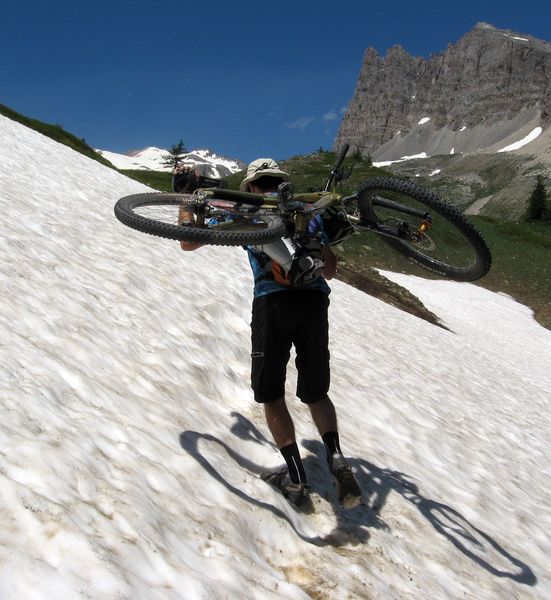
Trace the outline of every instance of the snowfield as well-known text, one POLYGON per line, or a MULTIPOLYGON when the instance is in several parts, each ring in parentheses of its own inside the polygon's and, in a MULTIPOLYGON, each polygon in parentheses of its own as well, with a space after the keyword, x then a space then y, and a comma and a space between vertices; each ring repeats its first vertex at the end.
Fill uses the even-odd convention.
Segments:
POLYGON ((252 280, 243 249, 206 248, 183 254, 177 244, 126 229, 112 216, 115 199, 147 188, 0 115, 0 198, 2 204, 0 282, 2 286, 0 381, 2 410, 0 425, 0 599, 302 599, 307 598, 546 599, 551 597, 551 481, 550 462, 551 332, 539 326, 526 306, 477 286, 385 273, 420 297, 449 329, 435 327, 336 280, 331 297, 332 396, 339 414, 342 442, 364 490, 366 504, 348 512, 339 507, 324 462, 322 446, 303 406, 294 399, 295 369, 289 368, 287 390, 314 495, 315 514, 300 515, 255 474, 281 462, 249 387, 249 326, 252 280))

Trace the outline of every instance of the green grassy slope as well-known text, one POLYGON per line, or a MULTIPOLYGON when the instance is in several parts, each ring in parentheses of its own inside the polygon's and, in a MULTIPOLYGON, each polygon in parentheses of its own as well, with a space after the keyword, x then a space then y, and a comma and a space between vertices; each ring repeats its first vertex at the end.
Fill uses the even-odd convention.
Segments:
MULTIPOLYGON (((297 192, 304 192, 312 188, 322 188, 336 160, 336 152, 317 152, 307 155, 294 157, 284 160, 278 160, 279 166, 289 174, 297 192)), ((346 157, 343 168, 348 169, 353 166, 351 176, 343 182, 343 192, 351 192, 359 187, 361 182, 378 175, 389 175, 389 172, 372 166, 371 161, 364 159, 355 160, 351 157, 346 157)), ((237 189, 244 176, 243 172, 228 176, 226 180, 232 188, 237 189)))
POLYGON ((65 130, 61 125, 57 124, 53 125, 34 119, 25 116, 0 103, 0 113, 6 117, 22 124, 58 142, 68 146, 80 153, 109 167, 113 167, 110 162, 105 159, 86 143, 84 139, 79 138, 65 130))
POLYGON ((551 330, 551 222, 535 222, 505 223, 489 218, 471 218, 482 232, 491 247, 493 255, 493 266, 491 272, 478 284, 488 289, 506 293, 534 309, 536 320, 551 330))
POLYGON ((151 187, 156 190, 167 192, 172 191, 172 177, 171 173, 158 171, 136 170, 126 170, 118 169, 121 173, 133 179, 151 187))
POLYGON ((171 191, 171 185, 172 177, 170 173, 153 171, 133 170, 124 170, 116 169, 108 160, 103 157, 87 144, 85 140, 74 135, 67 131, 59 124, 52 125, 23 115, 0 103, 0 113, 6 117, 22 124, 58 142, 68 146, 74 150, 113 169, 118 170, 125 175, 160 191, 171 191))

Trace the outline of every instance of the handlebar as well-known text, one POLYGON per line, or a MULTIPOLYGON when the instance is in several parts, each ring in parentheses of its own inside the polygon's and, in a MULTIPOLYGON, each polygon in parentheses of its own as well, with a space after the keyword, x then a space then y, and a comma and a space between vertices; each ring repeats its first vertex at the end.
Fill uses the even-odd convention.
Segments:
POLYGON ((340 173, 339 172, 340 167, 349 149, 349 144, 345 143, 341 148, 337 157, 335 164, 327 181, 324 188, 324 191, 330 191, 332 185, 334 180, 339 177, 340 173))
POLYGON ((349 145, 350 144, 346 143, 341 147, 341 149, 337 157, 335 165, 334 170, 338 169, 341 165, 349 149, 349 145))

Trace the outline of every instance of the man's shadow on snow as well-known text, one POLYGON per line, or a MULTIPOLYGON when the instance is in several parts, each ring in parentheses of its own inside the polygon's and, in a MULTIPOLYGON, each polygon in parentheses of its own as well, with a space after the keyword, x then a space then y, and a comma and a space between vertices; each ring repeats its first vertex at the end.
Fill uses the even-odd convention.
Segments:
MULTIPOLYGON (((278 517, 286 521, 299 537, 309 543, 319 546, 341 546, 345 544, 366 543, 370 537, 367 527, 374 524, 378 520, 377 516, 364 507, 363 519, 346 517, 345 513, 355 513, 359 508, 347 512, 340 506, 333 507, 337 518, 337 525, 329 534, 311 536, 304 534, 297 525, 293 508, 281 497, 281 504, 286 510, 247 494, 239 485, 234 485, 221 474, 221 468, 215 466, 203 452, 202 447, 211 448, 213 445, 222 450, 238 465, 253 475, 259 476, 267 470, 266 465, 259 465, 248 459, 223 441, 212 435, 191 431, 183 431, 179 437, 181 447, 201 465, 213 478, 238 497, 257 507, 270 511, 278 517)), ((275 453, 276 448, 251 421, 236 412, 232 413, 236 420, 229 430, 237 437, 273 448, 275 453)), ((319 468, 317 457, 310 456, 305 458, 304 463, 305 468, 309 473, 319 468)))
MULTIPOLYGON (((200 447, 201 443, 214 444, 221 448, 239 465, 250 473, 259 475, 266 470, 265 466, 256 464, 234 450, 223 441, 211 435, 190 431, 180 433, 180 444, 212 477, 237 496, 260 508, 266 509, 287 522, 301 539, 318 546, 337 546, 366 543, 370 539, 369 528, 391 529, 379 516, 390 493, 395 492, 414 505, 439 534, 448 539, 456 548, 478 565, 497 577, 507 577, 521 584, 533 586, 538 581, 530 567, 509 553, 487 534, 474 526, 457 511, 451 507, 423 496, 416 485, 403 473, 380 467, 364 459, 349 458, 363 492, 364 502, 356 509, 346 510, 338 504, 332 482, 327 469, 323 444, 316 440, 306 440, 301 444, 313 454, 305 458, 304 464, 314 491, 331 503, 337 522, 333 530, 325 535, 307 536, 297 528, 291 507, 286 511, 251 496, 225 479, 202 452, 200 447)), ((235 419, 230 431, 239 438, 275 448, 274 444, 247 418, 235 412, 231 414, 235 419)))

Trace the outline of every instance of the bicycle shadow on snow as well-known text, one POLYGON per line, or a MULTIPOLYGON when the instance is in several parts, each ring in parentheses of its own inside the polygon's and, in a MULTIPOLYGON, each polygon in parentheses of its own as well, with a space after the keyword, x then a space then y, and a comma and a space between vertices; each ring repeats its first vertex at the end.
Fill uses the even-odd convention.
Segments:
MULTIPOLYGON (((317 546, 338 546, 368 543, 370 537, 369 528, 390 531, 390 527, 381 519, 380 514, 391 492, 397 493, 413 504, 438 533, 446 538, 457 549, 479 566, 496 577, 509 578, 518 583, 533 586, 537 583, 537 578, 529 566, 513 556, 486 533, 473 525, 455 509, 447 505, 424 497, 417 486, 404 473, 380 467, 362 458, 349 458, 354 469, 363 492, 364 502, 356 509, 346 510, 337 503, 334 488, 326 466, 324 445, 317 440, 306 440, 301 444, 312 453, 303 460, 315 493, 328 501, 335 514, 336 524, 332 531, 324 535, 308 536, 298 529, 295 522, 297 513, 289 506, 289 513, 274 505, 251 496, 225 479, 200 449, 201 442, 213 443, 225 451, 232 460, 253 475, 260 475, 267 468, 251 461, 214 436, 186 430, 180 434, 180 445, 216 480, 236 496, 285 520, 301 539, 317 546)), ((236 411, 231 414, 236 420, 230 428, 231 433, 242 439, 275 448, 274 444, 248 419, 236 411)))

